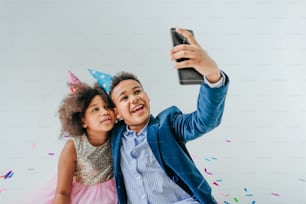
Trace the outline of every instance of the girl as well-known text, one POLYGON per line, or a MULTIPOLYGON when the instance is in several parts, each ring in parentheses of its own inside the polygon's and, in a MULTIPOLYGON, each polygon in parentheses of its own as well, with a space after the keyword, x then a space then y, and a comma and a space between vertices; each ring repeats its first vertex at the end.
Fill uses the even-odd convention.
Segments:
POLYGON ((117 203, 117 197, 113 174, 113 170, 111 152, 111 145, 108 133, 113 128, 115 121, 115 117, 113 108, 113 104, 104 89, 97 84, 91 87, 81 82, 77 84, 73 84, 74 92, 63 99, 59 109, 59 116, 62 126, 63 133, 68 133, 70 138, 66 143, 62 150, 58 164, 58 171, 56 189, 54 184, 45 188, 50 189, 32 199, 34 203, 55 204, 112 204, 117 203))
POLYGON ((75 84, 75 92, 71 95, 65 98, 59 109, 60 120, 61 120, 63 131, 74 137, 65 144, 59 159, 57 186, 54 201, 55 204, 68 203, 113 203, 117 203, 115 186, 114 184, 113 173, 110 141, 108 137, 108 133, 112 128, 115 122, 115 118, 112 103, 106 92, 96 84, 93 89, 83 83, 75 84))

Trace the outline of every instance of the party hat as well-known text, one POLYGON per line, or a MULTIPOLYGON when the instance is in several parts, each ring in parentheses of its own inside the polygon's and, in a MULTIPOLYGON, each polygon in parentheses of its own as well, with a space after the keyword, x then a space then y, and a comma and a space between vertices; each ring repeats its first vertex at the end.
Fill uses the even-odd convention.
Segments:
POLYGON ((111 75, 101 72, 91 69, 88 69, 88 70, 91 74, 97 81, 100 86, 104 88, 107 93, 111 90, 110 89, 112 77, 111 75))
POLYGON ((70 83, 70 92, 72 95, 75 91, 75 88, 72 86, 75 85, 81 82, 79 79, 80 78, 77 78, 69 69, 68 73, 69 72, 70 81, 69 85, 70 83))

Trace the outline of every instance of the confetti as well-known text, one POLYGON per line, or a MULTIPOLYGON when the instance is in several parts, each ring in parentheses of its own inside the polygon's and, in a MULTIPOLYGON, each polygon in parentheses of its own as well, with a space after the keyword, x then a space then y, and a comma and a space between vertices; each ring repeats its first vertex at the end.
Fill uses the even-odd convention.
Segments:
POLYGON ((217 160, 217 158, 215 157, 209 157, 211 158, 205 157, 204 159, 209 162, 212 160, 217 160))
POLYGON ((238 203, 238 198, 234 197, 234 201, 238 203))
POLYGON ((207 170, 208 169, 204 168, 205 173, 210 174, 208 175, 212 175, 212 173, 207 171, 207 170))
POLYGON ((10 174, 15 174, 11 172, 13 171, 11 170, 4 175, 4 179, 11 178, 12 175, 10 174))
POLYGON ((224 197, 228 197, 229 195, 224 193, 224 192, 219 193, 224 197))
POLYGON ((51 152, 49 153, 47 154, 49 155, 55 155, 55 154, 51 152))
POLYGON ((227 143, 228 141, 228 143, 232 141, 230 140, 226 140, 227 143))
POLYGON ((14 174, 15 173, 11 170, 9 171, 4 175, 0 176, 0 178, 7 179, 7 178, 11 178, 14 174))
POLYGON ((215 184, 213 185, 219 186, 219 185, 216 181, 212 183, 215 184))
POLYGON ((276 193, 272 193, 273 196, 280 196, 280 195, 276 193))
POLYGON ((209 158, 205 158, 206 161, 210 162, 210 159, 209 158))
POLYGON ((250 204, 256 204, 256 201, 252 201, 252 203, 250 204))
POLYGON ((306 182, 306 180, 304 179, 298 179, 299 181, 306 182))

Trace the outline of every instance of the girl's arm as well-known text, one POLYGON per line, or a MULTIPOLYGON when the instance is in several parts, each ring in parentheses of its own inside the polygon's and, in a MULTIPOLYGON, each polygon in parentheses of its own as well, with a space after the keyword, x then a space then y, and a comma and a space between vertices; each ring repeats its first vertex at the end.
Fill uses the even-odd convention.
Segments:
POLYGON ((73 176, 76 166, 76 157, 77 159, 76 153, 75 146, 72 140, 69 140, 65 145, 61 153, 58 164, 58 171, 57 186, 55 194, 54 203, 55 204, 66 204, 70 203, 71 199, 70 198, 72 186, 73 176))

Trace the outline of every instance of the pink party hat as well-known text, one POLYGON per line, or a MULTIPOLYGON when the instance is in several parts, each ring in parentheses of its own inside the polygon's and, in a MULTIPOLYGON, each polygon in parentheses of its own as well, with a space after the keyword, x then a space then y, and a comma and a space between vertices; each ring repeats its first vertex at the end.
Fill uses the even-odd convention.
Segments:
POLYGON ((75 91, 75 88, 72 86, 75 85, 81 82, 79 79, 80 78, 77 78, 69 69, 68 73, 69 71, 70 85, 70 92, 72 95, 75 91))
POLYGON ((88 70, 91 74, 97 81, 100 86, 104 88, 107 93, 111 90, 110 89, 112 77, 111 75, 101 72, 91 69, 88 69, 88 70))

